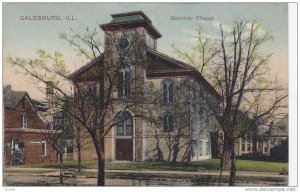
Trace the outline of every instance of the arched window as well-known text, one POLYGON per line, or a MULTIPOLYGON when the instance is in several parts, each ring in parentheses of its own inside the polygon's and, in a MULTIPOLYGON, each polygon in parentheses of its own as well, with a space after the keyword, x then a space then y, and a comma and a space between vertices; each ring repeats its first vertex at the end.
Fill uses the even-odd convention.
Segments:
POLYGON ((174 86, 172 80, 168 79, 165 79, 163 82, 163 103, 165 104, 172 103, 173 101, 173 88, 174 86))
POLYGON ((130 88, 131 74, 131 70, 129 66, 127 65, 126 65, 121 68, 121 69, 118 76, 118 97, 128 97, 130 94, 130 88))
POLYGON ((132 135, 133 131, 133 120, 132 116, 129 112, 125 111, 120 113, 116 116, 116 121, 118 121, 117 127, 117 131, 116 131, 118 136, 128 136, 132 135))
POLYGON ((163 131, 166 132, 172 132, 173 130, 174 124, 173 119, 173 115, 168 113, 164 115, 163 118, 163 131))

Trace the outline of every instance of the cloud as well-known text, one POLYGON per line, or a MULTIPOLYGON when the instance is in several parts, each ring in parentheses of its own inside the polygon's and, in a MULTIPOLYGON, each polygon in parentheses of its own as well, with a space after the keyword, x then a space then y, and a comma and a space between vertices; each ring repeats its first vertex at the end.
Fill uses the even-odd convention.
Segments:
POLYGON ((231 27, 230 26, 225 24, 218 20, 216 20, 212 22, 212 26, 218 29, 220 29, 220 25, 222 25, 222 28, 224 32, 230 32, 231 31, 231 27))
MULTIPOLYGON (((260 26, 259 27, 259 23, 255 22, 254 21, 253 26, 254 29, 258 27, 257 31, 256 32, 257 36, 260 37, 264 36, 267 32, 260 26)), ((244 32, 250 34, 250 31, 252 27, 252 22, 250 22, 246 24, 246 28, 248 30, 244 32)))

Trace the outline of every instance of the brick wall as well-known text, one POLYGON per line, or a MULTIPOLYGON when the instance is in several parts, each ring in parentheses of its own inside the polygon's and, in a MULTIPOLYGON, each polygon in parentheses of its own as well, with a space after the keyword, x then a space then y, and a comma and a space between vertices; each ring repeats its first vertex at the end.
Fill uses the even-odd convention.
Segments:
POLYGON ((25 164, 39 164, 53 162, 57 162, 57 160, 56 151, 52 148, 51 143, 47 142, 46 143, 46 156, 42 156, 42 143, 45 139, 45 135, 40 133, 29 133, 21 132, 9 131, 5 131, 4 136, 5 134, 5 154, 4 152, 5 160, 5 165, 11 165, 12 151, 12 146, 11 144, 13 139, 18 139, 19 144, 20 143, 24 143, 24 149, 23 153, 25 161, 25 164))
POLYGON ((15 139, 20 143, 24 143, 23 156, 25 160, 25 164, 36 164, 53 162, 57 162, 56 151, 52 147, 50 142, 46 143, 46 155, 42 157, 42 141, 44 141, 47 136, 45 133, 33 132, 28 132, 27 129, 45 129, 48 127, 39 116, 31 104, 27 96, 25 96, 18 104, 15 109, 9 108, 5 108, 4 121, 5 128, 4 137, 4 153, 5 159, 4 161, 5 165, 11 165, 12 159, 12 140, 15 139), (25 113, 28 119, 27 128, 21 128, 22 124, 21 117, 25 113), (11 128, 16 128, 12 131, 11 128), (24 106, 24 102, 26 103, 24 106), (21 130, 14 130, 19 129, 21 130))
POLYGON ((19 103, 16 107, 17 108, 13 109, 5 108, 5 114, 4 118, 5 128, 21 128, 22 125, 21 118, 24 113, 27 116, 28 120, 27 127, 33 129, 44 129, 46 128, 46 124, 42 121, 38 115, 35 110, 32 106, 28 98, 25 96, 19 103), (26 103, 24 109, 24 102, 26 103))

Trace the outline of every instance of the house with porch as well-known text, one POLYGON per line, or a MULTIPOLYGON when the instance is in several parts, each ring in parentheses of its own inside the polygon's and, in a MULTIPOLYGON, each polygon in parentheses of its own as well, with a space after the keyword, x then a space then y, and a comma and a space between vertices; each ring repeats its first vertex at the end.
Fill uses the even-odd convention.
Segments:
MULTIPOLYGON (((288 115, 274 123, 272 121, 269 126, 259 127, 256 140, 257 153, 261 156, 268 156, 272 159, 276 159, 271 156, 278 156, 279 153, 285 155, 280 155, 287 158, 288 154, 288 149, 286 145, 288 141, 288 115), (285 148, 280 148, 281 144, 285 146, 285 148), (275 147, 276 149, 276 155, 275 152, 275 147)), ((253 154, 253 148, 255 147, 254 142, 254 135, 250 132, 244 135, 246 136, 236 139, 235 144, 235 149, 237 156, 248 156, 253 154)))

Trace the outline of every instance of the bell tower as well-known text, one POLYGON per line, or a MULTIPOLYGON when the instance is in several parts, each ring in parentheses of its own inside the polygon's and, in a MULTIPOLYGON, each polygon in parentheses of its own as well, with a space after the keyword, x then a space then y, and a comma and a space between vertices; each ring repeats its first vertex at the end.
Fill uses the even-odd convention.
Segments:
POLYGON ((100 25, 101 29, 106 32, 105 39, 105 48, 109 48, 112 43, 110 40, 112 40, 111 32, 119 32, 119 36, 115 39, 114 43, 118 45, 119 49, 125 49, 132 43, 130 38, 124 36, 128 35, 125 31, 129 32, 133 30, 142 38, 147 48, 157 50, 157 39, 162 37, 159 31, 152 25, 152 21, 141 11, 136 11, 134 12, 128 12, 124 13, 112 14, 112 19, 110 23, 100 25))
POLYGON ((147 60, 146 49, 152 49, 156 50, 157 46, 157 39, 161 37, 161 35, 156 28, 152 25, 152 21, 141 11, 137 11, 135 12, 131 12, 115 14, 112 14, 112 19, 109 23, 100 25, 100 27, 105 33, 104 65, 109 69, 109 74, 119 74, 112 79, 115 79, 116 91, 114 95, 120 101, 116 106, 112 107, 121 114, 125 110, 129 111, 132 117, 132 123, 125 121, 124 124, 120 123, 120 125, 116 126, 112 134, 113 140, 112 149, 114 152, 112 154, 112 159, 119 160, 126 160, 141 161, 145 158, 144 153, 145 140, 143 137, 144 126, 145 124, 143 118, 135 118, 135 116, 141 116, 144 112, 144 108, 140 105, 143 101, 146 78, 146 66, 147 60), (125 157, 124 154, 133 154, 125 157), (130 108, 126 103, 131 103, 130 108))

